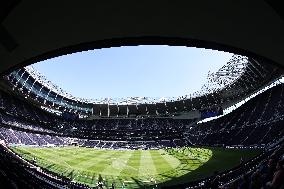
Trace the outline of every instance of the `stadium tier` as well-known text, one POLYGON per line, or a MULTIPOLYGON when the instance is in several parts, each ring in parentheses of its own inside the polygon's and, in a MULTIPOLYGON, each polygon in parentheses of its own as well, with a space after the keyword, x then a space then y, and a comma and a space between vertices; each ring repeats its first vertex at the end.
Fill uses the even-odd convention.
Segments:
POLYGON ((279 138, 283 135, 283 83, 270 89, 250 100, 242 106, 229 114, 206 123, 196 124, 197 120, 193 119, 159 118, 126 118, 122 119, 118 118, 114 118, 90 120, 70 120, 44 111, 25 102, 2 93, 1 98, 1 106, 0 115, 2 126, 10 127, 26 131, 32 131, 38 133, 46 133, 68 137, 85 138, 93 140, 126 141, 151 141, 179 139, 190 141, 195 144, 202 145, 254 145, 267 144, 279 138))
POLYGON ((57 136, 45 134, 40 134, 29 132, 20 131, 1 127, 0 130, 0 140, 4 140, 6 144, 17 146, 21 145, 34 146, 44 146, 48 147, 53 146, 60 146, 77 145, 85 147, 94 148, 118 149, 160 149, 164 148, 173 147, 171 148, 178 147, 189 146, 188 142, 184 139, 159 140, 147 141, 110 141, 98 140, 82 139, 66 137, 57 136))
POLYGON ((282 84, 270 89, 250 100, 242 106, 234 111, 218 119, 208 122, 199 124, 194 127, 188 132, 190 140, 191 141, 196 144, 203 145, 246 145, 244 146, 253 145, 265 145, 284 136, 284 103, 283 99, 284 95, 284 85, 282 84))

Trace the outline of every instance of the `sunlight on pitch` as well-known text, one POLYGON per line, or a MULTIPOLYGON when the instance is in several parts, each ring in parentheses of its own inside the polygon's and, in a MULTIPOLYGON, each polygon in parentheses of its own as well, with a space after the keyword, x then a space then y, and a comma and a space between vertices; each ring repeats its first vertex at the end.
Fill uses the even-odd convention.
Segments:
POLYGON ((105 182, 110 181, 114 182, 116 186, 130 188, 136 188, 140 186, 154 186, 169 181, 187 174, 197 169, 204 164, 214 155, 210 149, 185 147, 179 148, 168 148, 156 150, 121 150, 99 149, 79 147, 45 147, 41 148, 25 147, 15 147, 13 150, 27 160, 36 160, 37 165, 55 173, 60 174, 77 182, 87 184, 93 187, 99 182, 105 182))

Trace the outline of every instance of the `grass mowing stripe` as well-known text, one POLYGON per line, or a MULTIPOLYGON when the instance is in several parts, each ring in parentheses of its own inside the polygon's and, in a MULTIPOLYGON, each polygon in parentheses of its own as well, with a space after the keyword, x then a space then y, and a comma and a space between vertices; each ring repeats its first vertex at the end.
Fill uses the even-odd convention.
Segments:
POLYGON ((77 165, 82 169, 87 170, 93 172, 99 172, 101 173, 107 166, 112 164, 113 158, 117 158, 124 154, 119 151, 105 151, 103 154, 103 152, 96 156, 91 159, 84 161, 77 165))
POLYGON ((69 154, 68 150, 67 152, 61 151, 57 151, 57 148, 56 151, 52 151, 46 148, 47 149, 36 150, 38 151, 32 152, 32 153, 37 156, 38 156, 43 159, 53 160, 51 161, 55 162, 58 161, 58 163, 62 163, 68 166, 68 167, 73 166, 68 163, 69 159, 70 160, 74 157, 67 154, 69 154))
POLYGON ((60 148, 55 148, 53 151, 52 148, 37 148, 25 147, 27 148, 22 148, 20 149, 24 150, 28 153, 30 153, 30 154, 40 158, 56 160, 62 160, 64 161, 69 159, 73 157, 67 156, 66 157, 66 152, 57 150, 60 148))
POLYGON ((172 168, 173 169, 174 169, 179 166, 180 162, 178 159, 173 156, 169 155, 165 150, 161 149, 157 152, 159 152, 164 160, 168 162, 168 163, 172 168))
MULTIPOLYGON (((66 156, 64 156, 66 152, 71 151, 70 147, 65 147, 68 149, 63 150, 63 149, 59 147, 55 147, 43 148, 42 147, 40 148, 36 147, 38 148, 26 147, 26 149, 27 149, 31 152, 38 153, 36 152, 46 151, 44 152, 53 154, 55 152, 59 155, 61 155, 65 157, 66 156)), ((72 152, 74 150, 73 148, 72 152)))
POLYGON ((84 164, 87 166, 83 166, 83 164, 80 166, 83 168, 87 171, 91 171, 100 172, 107 166, 105 165, 109 165, 111 164, 110 157, 115 156, 115 154, 121 153, 119 151, 111 150, 104 151, 106 152, 98 156, 93 159, 93 163, 91 165, 89 162, 84 164))
POLYGON ((136 177, 137 176, 138 176, 140 164, 141 154, 141 150, 134 150, 132 153, 131 157, 129 158, 127 163, 127 167, 124 168, 121 172, 121 176, 128 175, 130 174, 136 177))
POLYGON ((72 169, 72 165, 68 164, 69 163, 65 162, 73 157, 64 156, 53 152, 53 153, 47 151, 41 150, 43 151, 33 152, 32 151, 32 155, 38 158, 37 161, 37 165, 38 163, 42 164, 46 161, 48 165, 48 163, 51 164, 46 166, 50 167, 49 166, 54 164, 58 165, 63 169, 72 169))
POLYGON ((91 162, 95 162, 99 161, 100 158, 98 157, 103 156, 104 159, 106 155, 102 153, 96 153, 88 152, 90 153, 85 153, 82 155, 75 156, 73 160, 72 158, 69 162, 75 167, 79 167, 80 169, 80 167, 85 168, 86 166, 90 166, 91 165, 87 162, 93 161, 91 162))
MULTIPOLYGON (((132 150, 132 154, 132 155, 128 160, 127 165, 121 172, 120 176, 118 176, 116 180, 120 181, 119 182, 118 185, 120 186, 124 186, 124 188, 137 188, 137 184, 139 187, 139 185, 144 184, 140 181, 140 177, 138 177, 140 165, 141 155, 142 150, 132 150), (134 175, 130 177, 129 176, 129 175, 134 175)), ((127 153, 130 152, 131 152, 131 151, 127 151, 127 153)))
POLYGON ((63 160, 65 159, 63 158, 56 153, 46 152, 48 151, 42 150, 30 150, 30 148, 21 148, 22 152, 23 151, 29 155, 33 157, 36 157, 38 161, 44 161, 46 160, 53 163, 57 164, 60 163, 65 164, 67 165, 66 166, 70 167, 70 165, 66 164, 67 163, 63 160))
POLYGON ((152 159, 152 157, 149 151, 147 150, 142 150, 141 152, 141 156, 139 172, 139 177, 141 177, 150 180, 153 176, 153 175, 157 174, 155 165, 152 159))
POLYGON ((132 155, 133 153, 133 151, 129 152, 131 153, 120 153, 120 155, 118 156, 114 156, 112 159, 112 164, 106 167, 101 173, 101 174, 106 175, 110 175, 119 176, 121 171, 126 168, 129 168, 128 161, 132 155))
POLYGON ((167 162, 157 150, 151 150, 148 152, 150 152, 152 159, 158 173, 162 173, 172 170, 172 166, 167 162))
POLYGON ((93 149, 86 149, 86 150, 80 153, 76 152, 75 151, 75 155, 73 154, 74 155, 70 154, 67 154, 73 156, 73 159, 70 159, 67 163, 75 167, 79 166, 80 167, 82 166, 78 164, 81 164, 83 162, 88 162, 89 160, 93 161, 93 159, 98 159, 99 156, 105 152, 101 151, 97 151, 93 149))

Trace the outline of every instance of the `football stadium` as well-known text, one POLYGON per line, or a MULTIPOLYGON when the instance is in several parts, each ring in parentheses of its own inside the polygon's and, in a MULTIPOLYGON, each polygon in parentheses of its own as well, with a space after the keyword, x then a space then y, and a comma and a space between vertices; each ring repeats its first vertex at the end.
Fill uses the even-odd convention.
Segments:
POLYGON ((145 188, 150 189, 284 189, 284 75, 283 36, 284 30, 282 9, 278 4, 267 1, 211 2, 167 2, 158 0, 154 2, 98 2, 92 1, 83 3, 74 1, 43 2, 20 0, 0 2, 0 188, 91 189, 119 189, 145 188))

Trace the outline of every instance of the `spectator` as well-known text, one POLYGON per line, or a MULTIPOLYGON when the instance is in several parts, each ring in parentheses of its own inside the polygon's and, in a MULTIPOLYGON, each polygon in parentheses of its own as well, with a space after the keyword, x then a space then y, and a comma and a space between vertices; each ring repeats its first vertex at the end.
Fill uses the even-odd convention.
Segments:
POLYGON ((272 181, 267 183, 266 186, 270 189, 283 189, 284 187, 284 160, 282 159, 278 161, 276 168, 277 169, 275 173, 274 174, 272 181))

